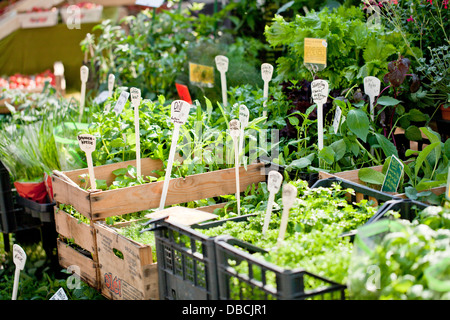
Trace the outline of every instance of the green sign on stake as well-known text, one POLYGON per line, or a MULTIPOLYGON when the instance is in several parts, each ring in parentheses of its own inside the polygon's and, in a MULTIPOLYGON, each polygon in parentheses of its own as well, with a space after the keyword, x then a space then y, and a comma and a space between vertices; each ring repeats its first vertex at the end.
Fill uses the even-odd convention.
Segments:
POLYGON ((391 158, 387 172, 381 189, 382 192, 397 192, 398 187, 403 173, 404 166, 402 162, 396 157, 393 155, 391 158))

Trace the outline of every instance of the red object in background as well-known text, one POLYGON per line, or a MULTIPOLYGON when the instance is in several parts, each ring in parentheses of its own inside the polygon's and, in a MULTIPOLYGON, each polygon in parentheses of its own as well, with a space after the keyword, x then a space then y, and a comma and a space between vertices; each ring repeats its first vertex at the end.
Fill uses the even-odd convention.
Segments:
POLYGON ((15 185, 16 190, 21 197, 43 204, 44 203, 48 203, 47 192, 46 186, 44 181, 40 182, 14 182, 14 187, 15 185))
POLYGON ((181 100, 183 100, 191 104, 192 104, 192 102, 188 87, 187 86, 182 84, 176 83, 176 88, 181 100))
POLYGON ((44 182, 48 196, 50 200, 50 202, 53 202, 54 200, 53 195, 52 180, 51 176, 46 173, 44 175, 44 182))
POLYGON ((56 78, 54 74, 48 69, 43 72, 38 74, 34 76, 25 75, 17 73, 9 77, 7 81, 3 79, 0 82, 0 87, 5 87, 9 84, 9 89, 33 89, 37 88, 40 89, 44 87, 46 80, 53 86, 57 85, 56 84, 56 78))

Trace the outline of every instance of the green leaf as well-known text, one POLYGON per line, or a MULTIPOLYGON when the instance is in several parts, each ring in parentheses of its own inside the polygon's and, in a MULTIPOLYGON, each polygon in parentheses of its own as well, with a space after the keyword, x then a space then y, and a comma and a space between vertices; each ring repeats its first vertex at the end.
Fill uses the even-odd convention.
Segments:
POLYGON ((335 160, 338 161, 345 155, 346 151, 346 144, 344 140, 342 139, 339 140, 334 142, 329 146, 334 150, 335 154, 335 160))
POLYGON ((420 191, 427 190, 432 188, 441 186, 446 184, 446 181, 444 180, 440 181, 420 181, 416 186, 416 190, 420 192, 420 191))
POLYGON ((434 149, 440 145, 440 142, 435 142, 437 143, 433 143, 424 148, 419 154, 416 161, 415 166, 415 174, 416 178, 417 178, 419 171, 426 158, 434 149))
POLYGON ((407 127, 405 131, 405 135, 408 140, 413 141, 421 141, 422 139, 422 135, 420 129, 416 126, 412 125, 408 127, 407 127))
POLYGON ((117 169, 111 172, 116 176, 122 176, 126 174, 127 174, 128 170, 127 168, 121 168, 117 169))
POLYGON ((418 122, 427 121, 427 116, 419 110, 417 109, 411 109, 408 113, 408 117, 411 121, 418 122))
POLYGON ((308 167, 311 163, 311 160, 305 157, 302 158, 298 159, 297 159, 291 162, 287 167, 288 170, 295 169, 300 169, 308 167))
POLYGON ((414 187, 408 186, 409 187, 405 187, 405 193, 408 198, 413 200, 417 200, 418 196, 417 198, 417 191, 414 187))
POLYGON ((367 114, 362 110, 359 109, 349 110, 347 117, 347 120, 346 120, 348 128, 359 138, 365 142, 366 142, 367 136, 369 132, 369 120, 367 114))
POLYGON ((383 135, 381 134, 375 133, 375 135, 379 145, 380 145, 386 157, 391 157, 389 156, 395 155, 398 159, 398 153, 397 149, 393 143, 383 135))
POLYGON ((386 176, 382 173, 371 168, 361 168, 358 172, 358 177, 361 181, 372 184, 378 185, 382 185, 384 181, 385 177, 386 176))
POLYGON ((334 149, 329 146, 325 146, 319 153, 319 158, 324 160, 327 164, 332 165, 335 159, 335 154, 334 149))
POLYGON ((288 119, 291 125, 296 126, 300 125, 299 124, 299 119, 296 117, 289 117, 288 119))
POLYGON ((379 104, 385 106, 394 106, 398 104, 403 101, 401 101, 396 99, 388 96, 382 96, 377 99, 377 104, 379 104))

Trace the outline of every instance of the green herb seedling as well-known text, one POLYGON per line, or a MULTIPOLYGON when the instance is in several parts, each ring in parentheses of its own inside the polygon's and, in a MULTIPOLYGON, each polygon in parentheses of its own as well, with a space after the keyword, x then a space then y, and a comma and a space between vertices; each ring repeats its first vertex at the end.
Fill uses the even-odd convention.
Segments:
POLYGON ((380 89, 381 81, 377 78, 372 76, 368 76, 364 78, 364 88, 365 94, 369 95, 370 105, 370 112, 372 121, 374 121, 374 103, 375 97, 379 95, 380 93, 380 89))
POLYGON ((240 215, 240 192, 239 171, 239 151, 238 153, 239 148, 238 141, 240 134, 240 124, 239 120, 235 119, 234 119, 229 122, 230 128, 230 134, 233 140, 234 145, 235 157, 235 162, 236 184, 236 191, 237 207, 238 215, 240 215))
POLYGON ((282 192, 282 199, 283 209, 279 233, 277 241, 277 247, 279 247, 284 240, 287 227, 287 224, 289 216, 289 212, 295 201, 297 194, 297 188, 290 184, 284 184, 282 192))
POLYGON ((170 149, 169 153, 169 157, 167 166, 163 188, 161 196, 159 210, 163 210, 164 208, 170 178, 176 149, 178 141, 180 126, 184 124, 187 120, 189 114, 190 106, 191 106, 188 102, 181 100, 176 100, 171 103, 171 120, 174 125, 174 129, 172 135, 172 140, 170 149))
POLYGON ((226 74, 225 74, 228 70, 229 61, 227 57, 222 55, 215 56, 215 60, 216 66, 221 76, 222 96, 223 104, 226 108, 227 104, 227 89, 226 74))
POLYGON ((96 184, 93 165, 92 156, 92 152, 95 151, 96 145, 96 140, 95 136, 88 134, 81 134, 77 136, 79 144, 81 150, 85 152, 87 161, 90 180, 91 187, 91 191, 92 191, 96 190, 96 184))
POLYGON ((271 81, 273 74, 273 67, 271 64, 267 63, 263 63, 261 66, 261 72, 262 78, 264 82, 263 93, 264 102, 263 103, 263 117, 267 117, 267 111, 266 107, 268 96, 269 86, 269 82, 271 81))
POLYGON ((136 150, 136 159, 137 177, 141 177, 141 170, 140 149, 140 138, 139 117, 139 108, 141 100, 141 93, 140 89, 133 87, 130 89, 131 97, 131 102, 133 106, 134 110, 134 120, 135 128, 136 150))
POLYGON ((239 145, 239 156, 245 148, 244 147, 244 130, 247 126, 249 121, 249 112, 248 108, 245 105, 241 104, 239 108, 239 116, 240 126, 239 145))
POLYGON ((283 175, 276 171, 270 171, 268 177, 268 181, 267 188, 269 192, 269 197, 268 199, 263 228, 262 230, 262 234, 265 235, 268 229, 274 201, 276 195, 280 189, 283 179, 283 175))
POLYGON ((80 109, 79 122, 83 121, 82 120, 82 116, 84 111, 85 101, 86 89, 86 85, 88 78, 89 74, 89 70, 87 66, 82 66, 80 69, 81 89, 80 105, 80 109))
POLYGON ((17 244, 13 244, 13 261, 16 267, 15 271, 13 288, 12 299, 13 300, 17 300, 18 284, 19 286, 20 271, 23 270, 25 265, 27 256, 23 249, 17 244))
POLYGON ((328 82, 324 80, 315 80, 311 82, 311 86, 312 96, 314 103, 316 103, 317 107, 318 132, 318 146, 319 150, 323 150, 323 106, 326 102, 328 97, 328 82))

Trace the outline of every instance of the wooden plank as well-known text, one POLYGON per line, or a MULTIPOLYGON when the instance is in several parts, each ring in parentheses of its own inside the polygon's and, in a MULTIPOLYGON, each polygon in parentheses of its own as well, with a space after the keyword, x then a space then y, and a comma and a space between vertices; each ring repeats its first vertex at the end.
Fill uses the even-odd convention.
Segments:
POLYGON ((96 223, 95 227, 97 234, 99 265, 101 288, 102 294, 113 300, 138 300, 159 299, 157 267, 153 260, 151 247, 123 237, 111 228, 101 223, 96 223), (115 254, 119 252, 121 257, 115 254))
POLYGON ((66 212, 60 209, 55 206, 55 222, 56 232, 68 239, 72 239, 78 245, 94 254, 96 253, 96 243, 94 235, 95 231, 93 227, 82 222, 81 223, 75 218, 66 212))
POLYGON ((66 181, 59 177, 52 175, 52 183, 54 200, 59 204, 60 203, 74 206, 79 212, 89 218, 91 210, 90 205, 90 196, 88 191, 78 188, 76 188, 72 185, 66 181))
MULTIPOLYGON (((117 169, 129 167, 127 166, 131 165, 136 167, 136 160, 130 160, 128 161, 94 167, 94 171, 96 179, 101 180, 105 180, 108 185, 112 184, 116 176, 112 172, 117 169)), ((148 158, 142 158, 141 161, 141 169, 142 175, 147 176, 152 176, 157 177, 157 175, 151 172, 154 170, 160 170, 163 168, 163 164, 161 160, 156 160, 148 158)), ((81 181, 80 175, 89 173, 87 167, 82 169, 62 172, 79 186, 84 185, 81 181)))
MULTIPOLYGON (((152 183, 136 186, 104 191, 90 194, 91 200, 92 220, 101 220, 107 217, 145 210, 158 207, 163 187, 164 181, 161 181, 152 183)), ((171 179, 169 185, 169 189, 166 200, 166 206, 219 196, 232 194, 236 192, 235 177, 235 169, 232 168, 188 176, 184 178, 171 179)), ((247 166, 247 172, 244 167, 240 167, 240 186, 241 190, 254 183, 265 181, 265 175, 261 173, 262 163, 257 163, 247 166)))
POLYGON ((98 290, 100 287, 100 283, 98 280, 98 264, 91 259, 74 249, 70 247, 59 239, 57 241, 57 248, 59 261, 60 265, 64 268, 68 268, 70 266, 74 266, 80 270, 80 278, 90 286, 98 290))

